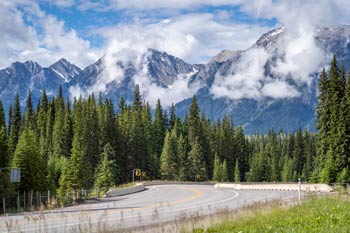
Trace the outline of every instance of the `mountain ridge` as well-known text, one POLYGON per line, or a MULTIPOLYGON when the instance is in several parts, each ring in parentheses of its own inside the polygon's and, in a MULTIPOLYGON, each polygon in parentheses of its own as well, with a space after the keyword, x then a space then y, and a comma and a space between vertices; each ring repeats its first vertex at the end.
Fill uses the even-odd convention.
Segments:
MULTIPOLYGON (((117 60, 114 65, 123 73, 119 80, 113 78, 108 82, 102 83, 106 70, 104 56, 93 64, 82 69, 63 58, 47 67, 43 67, 34 61, 15 62, 5 69, 0 70, 0 96, 6 109, 12 104, 14 95, 17 91, 23 104, 29 89, 35 102, 40 98, 42 90, 46 90, 49 96, 54 96, 61 85, 65 95, 84 93, 89 94, 93 91, 102 91, 105 96, 117 101, 123 96, 130 103, 133 98, 133 90, 136 80, 147 83, 150 87, 163 88, 158 90, 170 91, 178 81, 186 85, 187 91, 196 94, 199 107, 213 120, 222 119, 224 115, 232 117, 237 125, 243 125, 247 133, 262 133, 272 129, 290 131, 294 131, 299 128, 304 128, 315 131, 315 107, 317 103, 317 73, 313 74, 309 86, 299 86, 295 84, 292 78, 285 80, 298 91, 299 95, 292 98, 279 98, 265 97, 261 99, 247 98, 233 99, 214 96, 212 92, 212 86, 218 82, 218 77, 233 75, 237 72, 234 68, 242 59, 246 59, 247 53, 254 49, 262 49, 273 55, 267 60, 266 67, 264 72, 273 78, 275 74, 271 73, 270 67, 275 64, 278 57, 279 44, 286 29, 281 27, 263 34, 249 49, 239 51, 223 50, 205 64, 189 64, 181 59, 164 52, 149 48, 147 55, 142 55, 142 68, 131 61, 117 60)), ((341 26, 337 27, 325 27, 318 29, 315 38, 318 45, 328 54, 334 53, 348 68, 350 64, 350 26, 341 26)), ((183 117, 187 113, 191 98, 188 93, 181 100, 176 102, 176 112, 183 117)))

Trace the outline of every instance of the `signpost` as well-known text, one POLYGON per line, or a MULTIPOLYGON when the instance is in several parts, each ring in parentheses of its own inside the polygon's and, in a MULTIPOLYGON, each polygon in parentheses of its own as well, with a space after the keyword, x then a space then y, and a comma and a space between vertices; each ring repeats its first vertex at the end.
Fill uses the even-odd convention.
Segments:
POLYGON ((10 182, 12 183, 16 183, 20 182, 20 177, 21 175, 20 170, 19 168, 11 167, 3 167, 5 168, 0 168, 0 173, 3 170, 10 170, 10 182))
MULTIPOLYGON (((12 183, 16 183, 20 182, 20 170, 19 168, 11 167, 3 167, 5 168, 0 168, 0 173, 3 170, 10 170, 10 182, 12 183)), ((5 197, 3 197, 3 212, 6 213, 6 210, 5 197)))
POLYGON ((11 168, 10 179, 11 183, 16 183, 20 182, 20 169, 16 168, 11 168))
POLYGON ((136 176, 140 177, 141 175, 141 169, 133 169, 132 174, 133 183, 134 183, 135 177, 136 176))

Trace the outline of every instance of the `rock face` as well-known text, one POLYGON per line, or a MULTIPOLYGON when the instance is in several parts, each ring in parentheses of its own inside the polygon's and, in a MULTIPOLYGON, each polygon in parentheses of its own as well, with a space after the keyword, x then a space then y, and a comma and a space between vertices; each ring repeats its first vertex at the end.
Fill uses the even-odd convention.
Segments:
MULTIPOLYGON (((133 61, 117 60, 112 65, 120 71, 119 78, 110 78, 105 80, 106 65, 104 57, 82 70, 65 59, 60 60, 48 67, 41 67, 38 63, 30 61, 22 63, 16 62, 7 68, 0 70, 0 97, 6 109, 13 103, 15 92, 19 93, 21 101, 24 105, 27 92, 31 90, 34 102, 38 101, 44 88, 51 97, 57 93, 58 87, 62 86, 65 95, 77 95, 81 93, 89 94, 95 92, 102 91, 103 95, 113 99, 116 103, 122 96, 128 102, 132 102, 135 79, 142 82, 147 82, 165 90, 173 89, 173 84, 179 80, 184 80, 188 87, 197 86, 196 93, 199 106, 212 120, 222 119, 226 115, 233 118, 236 125, 243 125, 247 133, 265 132, 271 129, 293 131, 299 128, 306 128, 315 131, 315 108, 317 101, 317 71, 311 75, 312 79, 308 85, 296 85, 292 78, 287 79, 288 83, 296 89, 300 95, 286 98, 274 98, 270 97, 258 98, 245 98, 233 99, 226 97, 218 97, 213 95, 211 89, 220 76, 225 76, 240 72, 234 69, 235 65, 245 59, 252 50, 261 49, 271 55, 264 65, 264 75, 269 74, 272 78, 279 78, 269 70, 277 59, 283 59, 284 54, 279 52, 286 28, 282 27, 263 34, 251 48, 243 51, 224 50, 214 57, 206 64, 195 65, 189 64, 182 60, 166 53, 152 49, 141 56, 139 65, 133 61)), ((315 34, 316 43, 326 55, 336 54, 339 61, 344 62, 346 68, 350 67, 350 26, 339 26, 335 27, 323 27, 318 29, 315 34)), ((192 99, 184 99, 176 103, 176 112, 183 117, 187 112, 192 99)), ((330 61, 325 61, 326 65, 330 61)))
POLYGON ((22 63, 18 62, 12 63, 10 67, 0 70, 0 97, 3 102, 6 111, 13 102, 15 94, 18 93, 22 104, 23 105, 29 90, 31 90, 33 99, 36 102, 41 96, 43 88, 44 88, 49 96, 54 96, 57 92, 59 86, 62 86, 65 94, 67 94, 68 87, 67 84, 73 77, 81 72, 80 68, 63 59, 49 67, 42 67, 36 62, 29 61, 22 63))
MULTIPOLYGON (((262 48, 273 56, 266 62, 264 73, 269 74, 269 67, 280 55, 278 51, 287 28, 282 27, 275 30, 263 34, 252 47, 245 51, 223 51, 206 64, 205 68, 196 74, 198 78, 203 78, 208 81, 206 86, 199 90, 197 94, 197 100, 202 110, 214 120, 222 119, 224 115, 233 117, 235 124, 243 125, 246 132, 251 134, 259 132, 264 133, 271 129, 289 131, 294 131, 299 128, 304 128, 315 132, 315 119, 316 121, 315 109, 317 102, 317 73, 312 74, 312 79, 309 86, 297 86, 290 78, 290 84, 295 86, 300 95, 293 98, 274 98, 266 97, 258 100, 250 98, 244 98, 237 100, 232 100, 228 98, 213 98, 210 89, 218 75, 229 75, 228 72, 232 72, 232 67, 241 60, 252 50, 258 48, 262 48)), ((344 62, 346 68, 350 68, 350 26, 339 26, 335 27, 323 27, 318 29, 315 34, 315 39, 316 43, 325 53, 329 55, 329 60, 324 63, 328 66, 332 54, 336 54, 338 61, 344 62)), ((179 113, 185 115, 191 100, 184 100, 176 105, 179 113)))

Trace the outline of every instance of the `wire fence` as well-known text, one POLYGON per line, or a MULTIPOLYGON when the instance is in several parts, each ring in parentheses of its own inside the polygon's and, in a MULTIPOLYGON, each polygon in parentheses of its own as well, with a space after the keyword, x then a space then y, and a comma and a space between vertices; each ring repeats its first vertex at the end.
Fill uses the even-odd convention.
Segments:
POLYGON ((345 195, 350 195, 350 184, 348 183, 333 183, 329 184, 333 189, 335 192, 345 195))
POLYGON ((102 197, 104 193, 97 189, 89 190, 81 189, 83 190, 79 190, 70 192, 66 192, 66 195, 60 200, 58 200, 56 193, 52 193, 49 191, 42 192, 36 191, 28 191, 18 192, 14 195, 10 195, 0 194, 0 214, 20 213, 30 211, 41 211, 49 209, 58 208, 71 205, 80 203, 89 200, 102 197))

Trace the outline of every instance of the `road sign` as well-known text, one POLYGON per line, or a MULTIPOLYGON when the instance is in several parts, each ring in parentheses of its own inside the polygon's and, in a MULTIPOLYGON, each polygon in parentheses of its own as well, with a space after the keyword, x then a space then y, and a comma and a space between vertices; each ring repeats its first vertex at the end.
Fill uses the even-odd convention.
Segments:
POLYGON ((146 177, 146 172, 141 172, 141 176, 144 177, 146 177))
POLYGON ((11 183, 15 183, 20 182, 20 169, 16 168, 11 168, 10 171, 10 179, 11 183))
POLYGON ((135 169, 135 176, 141 176, 141 169, 135 169))

